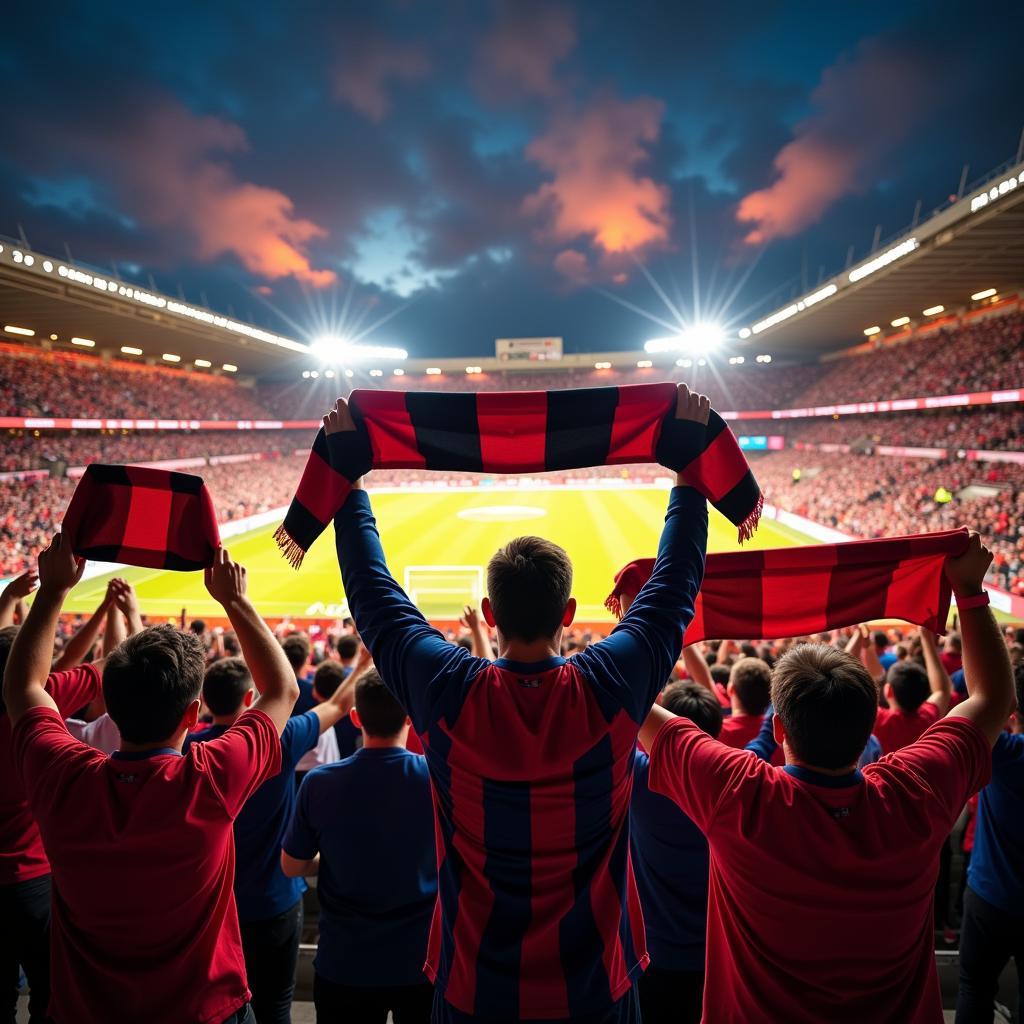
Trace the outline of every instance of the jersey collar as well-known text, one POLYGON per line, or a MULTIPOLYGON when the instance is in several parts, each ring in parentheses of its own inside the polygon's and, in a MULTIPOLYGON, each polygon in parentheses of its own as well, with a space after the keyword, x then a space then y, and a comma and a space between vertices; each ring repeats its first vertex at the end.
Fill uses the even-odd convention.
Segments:
POLYGON ((799 781, 825 788, 836 789, 853 787, 863 782, 863 776, 859 769, 844 775, 830 775, 812 770, 798 765, 784 765, 784 771, 799 781))
POLYGON ((499 668, 516 674, 525 675, 543 673, 566 664, 566 658, 555 656, 541 661, 528 663, 520 662, 504 658, 497 659, 493 664, 499 668))
POLYGON ((156 749, 129 752, 117 751, 112 752, 111 757, 120 760, 135 761, 147 759, 158 756, 182 756, 181 751, 174 748, 154 748, 156 749))

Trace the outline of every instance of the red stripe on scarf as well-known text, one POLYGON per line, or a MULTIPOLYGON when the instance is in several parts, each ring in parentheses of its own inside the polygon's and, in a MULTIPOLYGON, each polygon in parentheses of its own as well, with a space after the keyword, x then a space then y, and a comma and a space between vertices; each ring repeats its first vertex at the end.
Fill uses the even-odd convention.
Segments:
POLYGON ((740 480, 748 469, 748 465, 730 429, 726 426, 705 450, 684 468, 682 475, 685 481, 702 492, 714 503, 723 498, 740 480))
POLYGON ((418 449, 415 429, 406 406, 406 394, 402 392, 388 392, 358 391, 358 397, 353 396, 354 408, 365 421, 373 455, 374 468, 425 468, 425 459, 418 449))
POLYGON ((124 527, 121 543, 126 548, 166 550, 172 509, 172 492, 134 484, 129 490, 130 496, 130 503, 124 527))
POLYGON ((329 523, 343 504, 352 487, 347 479, 335 470, 315 451, 311 451, 295 494, 296 499, 321 522, 329 523))
POLYGON ((650 385, 624 385, 619 387, 619 399, 612 426, 611 440, 606 465, 650 462, 655 448, 663 418, 676 401, 677 389, 673 383, 650 385))
POLYGON ((484 392, 477 394, 477 413, 482 461, 485 472, 542 472, 545 468, 545 440, 547 417, 547 392, 514 393, 484 392))

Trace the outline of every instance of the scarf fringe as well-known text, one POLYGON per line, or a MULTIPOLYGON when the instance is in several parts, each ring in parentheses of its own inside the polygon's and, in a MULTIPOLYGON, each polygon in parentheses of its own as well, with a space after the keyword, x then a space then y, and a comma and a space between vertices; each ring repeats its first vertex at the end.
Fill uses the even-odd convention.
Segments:
POLYGON ((606 600, 604 604, 605 608, 615 616, 615 618, 621 620, 621 606, 618 598, 615 594, 611 594, 606 600))
POLYGON ((742 522, 738 525, 738 540, 741 544, 745 541, 750 540, 758 527, 763 510, 764 502, 763 494, 759 493, 757 501, 754 507, 742 522))
POLYGON ((288 532, 283 522, 274 533, 274 539, 285 558, 295 570, 299 569, 303 561, 306 552, 288 532))

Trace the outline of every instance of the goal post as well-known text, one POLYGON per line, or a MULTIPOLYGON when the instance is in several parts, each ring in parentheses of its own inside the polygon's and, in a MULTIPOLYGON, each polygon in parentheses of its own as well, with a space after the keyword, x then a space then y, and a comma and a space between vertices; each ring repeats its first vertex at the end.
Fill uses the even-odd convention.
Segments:
POLYGON ((479 566, 453 565, 411 565, 404 569, 404 588, 410 599, 427 618, 453 619, 460 616, 466 603, 478 607, 484 594, 483 569, 479 566))

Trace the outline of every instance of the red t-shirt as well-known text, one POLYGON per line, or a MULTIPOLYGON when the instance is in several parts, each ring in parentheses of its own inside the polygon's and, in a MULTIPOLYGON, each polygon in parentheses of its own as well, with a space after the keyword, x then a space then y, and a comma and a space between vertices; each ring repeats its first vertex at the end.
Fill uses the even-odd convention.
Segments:
POLYGON ((734 714, 723 718, 722 728, 717 739, 731 748, 741 749, 756 738, 761 728, 763 721, 763 716, 753 715, 738 715, 734 714))
POLYGON ((661 728, 651 754, 649 789, 672 798, 706 835, 711 848, 704 1022, 819 1024, 823 1021, 857 1024, 932 1024, 943 1017, 934 957, 933 906, 940 848, 969 796, 987 783, 991 773, 991 748, 981 731, 968 719, 953 717, 934 725, 919 741, 841 780, 791 767, 777 768, 712 740, 686 719, 676 719, 661 728))
POLYGON ((232 824, 247 799, 264 780, 281 770, 281 743, 272 721, 259 710, 246 711, 224 735, 207 743, 193 744, 185 756, 169 750, 138 757, 107 756, 73 739, 53 708, 35 708, 24 715, 12 732, 15 758, 51 861, 53 878, 51 930, 52 993, 49 1013, 59 1024, 109 1024, 145 1021, 155 1024, 219 1024, 249 1000, 234 894, 235 850, 232 824))
MULTIPOLYGON (((48 875, 50 867, 37 826, 29 808, 25 791, 13 758, 11 720, 5 712, 0 712, 0 886, 48 875)), ((97 697, 101 683, 99 672, 91 665, 83 665, 69 671, 52 673, 47 680, 46 689, 65 717, 97 697)))
POLYGON ((884 753, 893 753, 914 742, 932 725, 941 718, 937 704, 927 700, 913 712, 907 713, 891 708, 878 708, 873 734, 878 738, 884 753))

